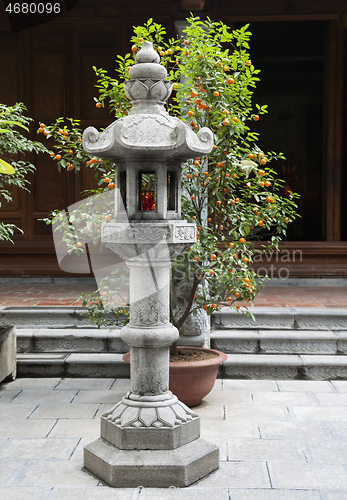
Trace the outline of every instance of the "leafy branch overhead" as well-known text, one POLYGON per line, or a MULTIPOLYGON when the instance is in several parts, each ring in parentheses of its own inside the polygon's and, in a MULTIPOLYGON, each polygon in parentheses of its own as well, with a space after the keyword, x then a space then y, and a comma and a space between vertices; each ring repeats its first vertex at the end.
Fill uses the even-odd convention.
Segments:
MULTIPOLYGON (((21 103, 17 103, 11 107, 4 104, 0 104, 0 207, 4 208, 8 202, 12 201, 14 186, 29 191, 29 185, 28 174, 33 173, 35 169, 34 164, 27 160, 27 154, 32 153, 47 152, 47 148, 38 141, 32 141, 23 135, 18 128, 28 132, 32 119, 25 116, 26 107, 21 103)), ((15 231, 24 232, 14 224, 0 222, 0 241, 11 241, 15 231)))

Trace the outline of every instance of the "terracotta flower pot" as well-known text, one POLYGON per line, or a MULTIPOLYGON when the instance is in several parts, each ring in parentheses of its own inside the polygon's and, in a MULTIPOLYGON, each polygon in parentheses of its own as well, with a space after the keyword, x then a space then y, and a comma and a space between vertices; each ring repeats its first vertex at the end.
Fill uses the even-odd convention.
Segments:
MULTIPOLYGON (((227 355, 217 350, 193 347, 179 347, 179 350, 196 350, 217 353, 216 357, 211 359, 200 361, 178 362, 170 362, 169 369, 169 388, 178 398, 181 401, 190 407, 199 405, 204 397, 211 391, 215 382, 217 376, 219 364, 227 359, 227 355)), ((130 352, 123 355, 123 361, 130 362, 130 352)))

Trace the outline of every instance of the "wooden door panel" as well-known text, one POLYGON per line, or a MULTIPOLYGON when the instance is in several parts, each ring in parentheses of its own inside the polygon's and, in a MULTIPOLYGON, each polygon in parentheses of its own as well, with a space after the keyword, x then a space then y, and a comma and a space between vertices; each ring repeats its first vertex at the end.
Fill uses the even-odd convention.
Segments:
POLYGON ((40 116, 44 115, 47 118, 54 120, 59 117, 65 115, 65 94, 66 72, 66 60, 64 55, 54 55, 56 54, 45 55, 33 54, 32 59, 33 96, 34 100, 34 116, 40 116))

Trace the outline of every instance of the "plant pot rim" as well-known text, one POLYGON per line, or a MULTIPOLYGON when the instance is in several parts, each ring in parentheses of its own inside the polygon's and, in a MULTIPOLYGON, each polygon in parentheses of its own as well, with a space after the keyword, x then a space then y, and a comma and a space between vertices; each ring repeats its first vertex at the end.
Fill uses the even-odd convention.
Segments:
POLYGON ((178 346, 177 348, 181 350, 187 350, 185 351, 192 350, 203 351, 217 353, 215 354, 219 355, 214 358, 205 360, 195 361, 183 361, 171 362, 171 360, 169 364, 177 368, 186 366, 190 364, 197 368, 203 366, 214 365, 219 364, 227 360, 227 355, 224 353, 215 349, 199 347, 189 346, 178 346))
MULTIPOLYGON (((219 364, 227 360, 227 355, 220 351, 213 349, 200 347, 188 346, 178 346, 178 349, 183 350, 192 350, 212 352, 218 355, 214 358, 206 360, 194 361, 184 361, 170 362, 170 366, 172 366, 176 368, 185 367, 190 364, 197 368, 203 366, 214 365, 219 364)), ((126 362, 130 363, 130 352, 126 352, 121 358, 126 362)))

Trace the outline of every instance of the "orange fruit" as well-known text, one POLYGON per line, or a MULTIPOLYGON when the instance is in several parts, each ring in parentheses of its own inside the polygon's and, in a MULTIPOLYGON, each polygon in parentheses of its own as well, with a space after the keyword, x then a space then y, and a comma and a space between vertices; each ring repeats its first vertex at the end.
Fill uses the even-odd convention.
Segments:
POLYGON ((250 278, 245 278, 244 281, 245 283, 249 283, 250 282, 250 278))
POLYGON ((240 293, 239 292, 235 292, 235 294, 234 294, 237 299, 240 295, 240 293))
POLYGON ((268 203, 273 203, 274 201, 274 199, 268 196, 267 195, 266 200, 268 203))
POLYGON ((58 155, 57 154, 55 158, 57 159, 55 160, 60 160, 61 159, 61 155, 59 154, 58 155))
POLYGON ((217 200, 219 201, 216 202, 217 206, 221 205, 221 201, 217 200))
POLYGON ((219 92, 218 91, 214 91, 213 94, 214 97, 218 97, 219 96, 219 92))
POLYGON ((259 119, 259 115, 255 115, 254 117, 254 121, 258 121, 259 119))
POLYGON ((233 205, 235 202, 235 201, 231 199, 229 202, 229 204, 233 205))
POLYGON ((55 155, 52 151, 50 154, 51 157, 54 157, 55 155))
POLYGON ((258 226, 262 227, 264 223, 263 220, 261 220, 258 222, 258 226))
POLYGON ((226 66, 225 65, 223 69, 226 73, 228 71, 228 67, 226 66))
POLYGON ((205 171, 203 174, 206 176, 208 176, 209 172, 208 174, 208 171, 205 171))
POLYGON ((232 243, 231 241, 229 244, 229 247, 233 247, 234 245, 233 241, 232 243))
POLYGON ((189 44, 188 40, 184 40, 184 45, 188 45, 189 44))
POLYGON ((266 187, 269 187, 271 183, 268 181, 266 181, 265 184, 266 187))
POLYGON ((131 47, 131 51, 134 52, 138 51, 137 50, 137 46, 135 45, 134 45, 131 47))
POLYGON ((250 260, 248 258, 244 258, 243 261, 245 263, 246 263, 250 260))
POLYGON ((191 110, 189 110, 187 114, 188 114, 189 118, 190 117, 194 115, 194 112, 191 110))
POLYGON ((110 217, 107 215, 105 215, 104 218, 104 220, 108 221, 109 219, 110 221, 110 217))
POLYGON ((245 238, 241 237, 240 239, 239 237, 239 242, 241 243, 245 243, 246 239, 245 241, 245 238))
POLYGON ((264 165, 266 164, 267 160, 264 158, 261 159, 261 164, 264 165))
POLYGON ((229 122, 228 121, 227 119, 224 119, 223 124, 225 126, 227 126, 229 122))
POLYGON ((48 133, 45 129, 43 132, 43 133, 45 136, 49 134, 48 133))
POLYGON ((173 49, 168 49, 167 51, 168 55, 171 55, 173 51, 171 50, 173 49))
POLYGON ((211 259, 216 259, 216 254, 212 253, 214 254, 211 254, 211 259))
POLYGON ((192 195, 190 196, 191 200, 194 200, 196 198, 194 197, 196 196, 192 195))
POLYGON ((195 160, 194 163, 195 166, 198 166, 199 164, 199 160, 195 160))
POLYGON ((215 303, 213 303, 212 305, 212 309, 213 307, 214 309, 217 308, 217 304, 215 303))
POLYGON ((235 201, 238 202, 241 200, 239 198, 235 198, 235 201))
POLYGON ((227 300, 228 301, 232 301, 232 297, 228 297, 227 300))
POLYGON ((236 124, 238 121, 238 117, 233 117, 232 119, 236 124))
POLYGON ((208 222, 212 222, 212 218, 208 218, 208 222))
POLYGON ((108 186, 109 189, 111 189, 115 187, 115 184, 113 183, 109 183, 108 186))
POLYGON ((69 168, 70 172, 71 171, 74 169, 74 165, 70 165, 69 168))
POLYGON ((259 186, 262 187, 264 187, 264 183, 262 180, 260 183, 259 181, 259 186))
POLYGON ((82 247, 82 244, 79 242, 77 242, 76 245, 78 248, 82 247))
POLYGON ((251 152, 249 155, 248 153, 248 158, 252 160, 254 157, 254 156, 251 152))
POLYGON ((212 269, 210 269, 209 272, 212 276, 214 274, 214 270, 212 269))
POLYGON ((199 257, 198 256, 194 256, 193 260, 196 261, 200 260, 199 259, 199 257))
POLYGON ((258 173, 261 177, 262 176, 265 174, 265 171, 263 170, 259 170, 258 173))
POLYGON ((189 179, 191 178, 191 174, 187 174, 186 176, 188 180, 189 179))
POLYGON ((241 306, 240 305, 236 305, 236 308, 239 309, 240 309, 241 306))
POLYGON ((218 162, 217 165, 217 167, 222 168, 223 167, 223 163, 222 162, 218 162))
POLYGON ((218 147, 215 145, 213 145, 213 149, 216 149, 218 147))
POLYGON ((251 61, 247 61, 246 64, 246 66, 250 67, 252 64, 252 62, 251 61))
POLYGON ((74 151, 70 150, 69 149, 68 154, 73 154, 73 152, 74 151))
POLYGON ((104 180, 105 183, 109 183, 110 182, 110 178, 106 177, 104 180))
POLYGON ((232 178, 236 179, 237 178, 237 174, 235 172, 232 176, 232 178))

